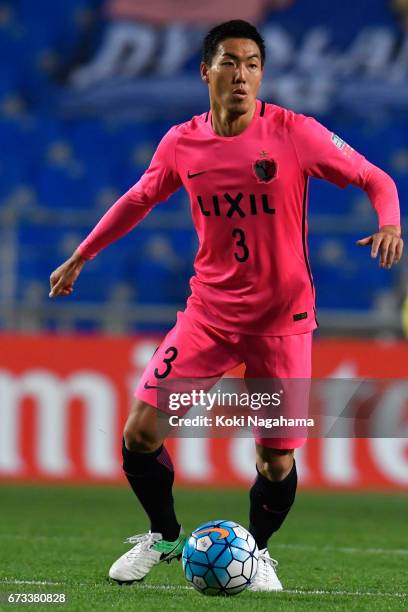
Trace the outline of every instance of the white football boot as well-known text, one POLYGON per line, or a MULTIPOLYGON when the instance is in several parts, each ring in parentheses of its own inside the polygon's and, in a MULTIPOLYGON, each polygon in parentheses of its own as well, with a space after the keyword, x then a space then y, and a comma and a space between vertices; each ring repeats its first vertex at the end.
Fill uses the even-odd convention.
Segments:
POLYGON ((179 537, 173 542, 165 541, 160 533, 153 533, 149 531, 148 533, 133 536, 124 541, 127 543, 134 544, 133 548, 120 557, 111 567, 109 571, 109 577, 120 584, 130 584, 136 581, 142 581, 154 566, 163 561, 170 562, 173 558, 180 559, 186 538, 181 528, 179 537))
POLYGON ((248 587, 248 590, 255 591, 265 591, 274 592, 280 591, 284 590, 275 570, 278 565, 278 562, 270 557, 268 550, 265 548, 259 551, 257 571, 255 576, 248 587))

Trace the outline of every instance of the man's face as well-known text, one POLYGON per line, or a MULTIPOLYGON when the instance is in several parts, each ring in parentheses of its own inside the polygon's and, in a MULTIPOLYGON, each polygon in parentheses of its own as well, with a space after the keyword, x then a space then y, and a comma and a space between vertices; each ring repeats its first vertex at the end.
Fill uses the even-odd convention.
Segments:
POLYGON ((259 47, 253 40, 244 38, 229 38, 221 42, 210 66, 201 63, 201 76, 209 85, 210 100, 233 114, 241 115, 246 113, 252 108, 260 86, 263 74, 260 51, 259 47))

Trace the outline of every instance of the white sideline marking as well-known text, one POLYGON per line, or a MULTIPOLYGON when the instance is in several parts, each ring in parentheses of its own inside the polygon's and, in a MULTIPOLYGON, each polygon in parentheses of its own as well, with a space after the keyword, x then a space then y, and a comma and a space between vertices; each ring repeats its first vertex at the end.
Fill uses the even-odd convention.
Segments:
POLYGON ((18 584, 39 585, 51 585, 60 586, 64 583, 47 581, 24 580, 1 578, 0 580, 0 584, 18 584))
MULTIPOLYGON (((408 593, 401 593, 397 592, 393 593, 388 592, 354 591, 335 590, 335 591, 315 589, 284 589, 283 594, 287 593, 291 594, 308 595, 348 596, 365 597, 363 596, 379 597, 408 598, 408 593)), ((166 585, 146 584, 142 584, 134 585, 130 587, 124 586, 120 588, 126 588, 150 590, 193 590, 193 587, 181 585, 166 585)), ((60 582, 44 581, 20 580, 12 579, 0 579, 0 584, 15 584, 57 586, 69 586, 65 583, 60 582)), ((90 587, 91 585, 87 583, 77 583, 76 586, 83 586, 90 587)))
MULTIPOLYGON (((383 592, 345 591, 334 591, 315 589, 284 589, 283 593, 306 595, 325 595, 348 596, 371 596, 375 597, 378 596, 387 597, 408 598, 408 593, 393 593, 383 592)), ((145 584, 135 585, 136 590, 137 588, 148 589, 155 590, 153 589, 164 590, 170 589, 189 590, 194 590, 193 587, 178 585, 163 585, 145 584)))
POLYGON ((373 548, 338 547, 334 546, 322 546, 295 544, 282 544, 274 543, 273 548, 300 550, 310 551, 329 552, 337 552, 349 554, 383 554, 400 555, 404 556, 408 555, 408 549, 395 549, 373 548))
POLYGON ((300 594, 308 595, 312 594, 321 595, 353 596, 371 596, 376 597, 378 596, 385 597, 408 598, 408 593, 399 593, 375 592, 355 591, 351 592, 347 591, 331 591, 315 589, 310 590, 304 589, 284 589, 283 593, 300 594))

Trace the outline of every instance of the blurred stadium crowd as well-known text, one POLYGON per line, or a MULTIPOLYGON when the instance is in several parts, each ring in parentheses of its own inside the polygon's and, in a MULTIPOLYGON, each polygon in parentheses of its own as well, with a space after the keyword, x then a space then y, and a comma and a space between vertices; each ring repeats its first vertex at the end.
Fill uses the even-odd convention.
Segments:
MULTIPOLYGON (((245 18, 257 24, 265 37, 268 54, 262 98, 314 116, 394 177, 399 190, 403 216, 408 192, 408 2, 404 0, 338 0, 317 6, 313 0, 274 0, 206 2, 163 0, 145 2, 141 0, 1 0, 0 5, 0 135, 0 326, 4 329, 47 330, 100 330, 118 332, 145 329, 165 330, 186 298, 196 244, 186 195, 182 190, 151 213, 138 229, 86 266, 72 298, 52 303, 48 302, 48 274, 67 257, 114 200, 135 183, 146 167, 159 140, 170 125, 207 110, 207 92, 198 75, 201 38, 212 24, 231 18, 245 18)), ((351 187, 344 191, 325 183, 313 181, 310 193, 309 249, 317 291, 318 311, 325 333, 389 334, 396 337, 402 333, 401 310, 408 282, 405 260, 394 271, 379 270, 367 251, 356 248, 355 240, 376 230, 376 217, 363 193, 351 187)))

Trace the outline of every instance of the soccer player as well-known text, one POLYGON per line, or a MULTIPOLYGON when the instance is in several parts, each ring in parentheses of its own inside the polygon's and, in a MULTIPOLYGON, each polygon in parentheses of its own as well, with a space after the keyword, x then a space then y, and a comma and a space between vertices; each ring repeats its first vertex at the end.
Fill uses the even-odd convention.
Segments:
MULTIPOLYGON (((72 256, 50 275, 51 297, 69 295, 83 266, 102 249, 131 230, 156 205, 184 185, 190 197, 192 217, 200 241, 187 306, 152 357, 135 392, 135 399, 123 433, 123 470, 150 521, 150 532, 128 539, 135 546, 116 561, 108 575, 121 584, 143 579, 158 562, 180 557, 185 537, 175 513, 172 491, 174 468, 157 427, 157 382, 180 378, 218 378, 243 361, 248 378, 310 379, 312 332, 316 328, 314 287, 307 252, 307 187, 311 176, 329 181, 343 188, 352 183, 365 191, 378 215, 379 230, 357 242, 360 246, 371 245, 371 257, 379 256, 381 268, 389 268, 401 259, 402 245, 397 190, 391 178, 314 119, 257 99, 265 62, 265 49, 262 37, 250 23, 235 20, 213 27, 204 40, 201 78, 208 87, 211 110, 169 130, 160 143, 146 172, 137 183, 112 206, 72 256)), ((262 591, 277 591, 283 589, 266 546, 271 535, 280 528, 295 499, 297 475, 293 451, 305 442, 304 438, 256 438, 256 478, 250 490, 249 528, 260 550, 258 571, 250 589, 262 591)))

